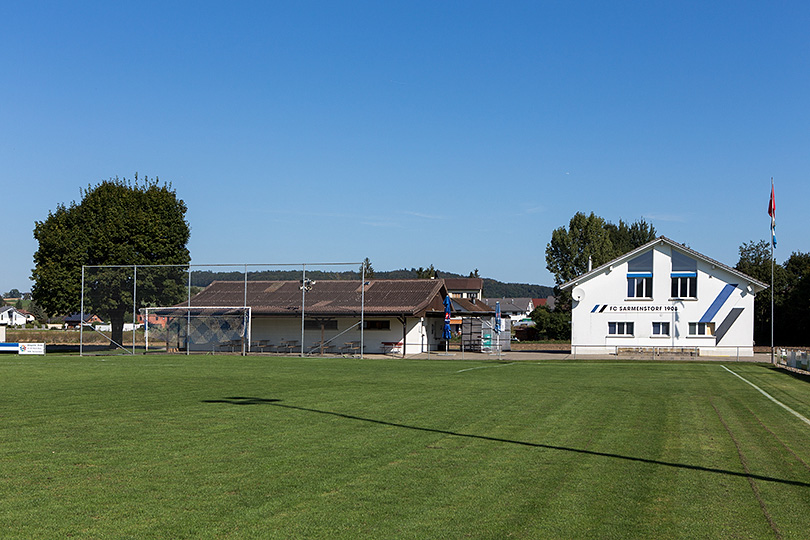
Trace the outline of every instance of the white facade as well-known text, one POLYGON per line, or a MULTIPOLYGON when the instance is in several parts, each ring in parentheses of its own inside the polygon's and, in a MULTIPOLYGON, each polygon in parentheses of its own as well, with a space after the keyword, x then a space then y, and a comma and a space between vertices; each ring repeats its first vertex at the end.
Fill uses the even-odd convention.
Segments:
POLYGON ((716 356, 753 356, 753 309, 756 294, 765 289, 767 285, 666 238, 662 237, 561 286, 572 291, 572 353, 576 355, 599 354, 620 354, 622 349, 659 348, 716 356))
POLYGON ((0 309, 0 323, 10 326, 24 326, 27 321, 26 316, 18 311, 14 307, 6 306, 0 309))
POLYGON ((532 298, 487 298, 482 300, 494 311, 499 302, 502 318, 511 320, 513 324, 518 322, 530 316, 535 307, 532 298))
MULTIPOLYGON (((398 354, 410 355, 435 350, 442 339, 444 319, 436 317, 407 317, 404 324, 398 317, 374 317, 365 319, 366 327, 363 331, 364 354, 379 354, 394 351, 398 354)), ((277 345, 287 342, 297 342, 296 348, 292 352, 300 352, 301 332, 301 319, 253 316, 250 340, 253 343, 265 342, 277 345)), ((336 319, 337 328, 325 328, 322 335, 321 328, 305 328, 304 333, 304 352, 315 352, 319 350, 322 338, 326 345, 330 345, 339 350, 348 343, 360 341, 361 337, 359 318, 343 317, 336 319)))

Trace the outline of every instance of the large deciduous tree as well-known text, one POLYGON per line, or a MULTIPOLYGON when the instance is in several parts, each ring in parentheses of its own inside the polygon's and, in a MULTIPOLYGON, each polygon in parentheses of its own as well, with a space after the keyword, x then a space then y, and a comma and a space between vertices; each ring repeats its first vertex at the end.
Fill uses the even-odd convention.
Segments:
POLYGON ((571 280, 587 271, 590 257, 593 268, 599 266, 656 238, 656 232, 653 226, 642 219, 629 225, 622 220, 617 226, 590 212, 590 216, 579 211, 571 218, 568 228, 560 227, 554 230, 550 241, 546 248, 546 256, 547 268, 555 277, 556 284, 559 285, 571 280))
POLYGON ((34 236, 40 245, 34 256, 35 266, 32 277, 35 283, 32 289, 34 299, 50 314, 65 314, 80 310, 82 266, 121 265, 125 268, 89 268, 85 276, 85 312, 93 312, 112 321, 112 341, 121 344, 124 319, 133 310, 133 294, 137 294, 137 305, 167 305, 181 301, 185 292, 184 269, 179 267, 155 267, 139 270, 137 277, 137 291, 133 291, 135 276, 133 265, 184 265, 190 262, 187 244, 191 232, 185 218, 187 207, 169 184, 160 184, 158 178, 138 180, 137 173, 134 181, 111 179, 82 191, 82 202, 68 205, 61 204, 43 221, 35 223, 34 236))
MULTIPOLYGON (((569 281, 586 272, 590 264, 595 268, 607 262, 649 242, 656 238, 655 228, 643 219, 630 224, 620 220, 618 225, 613 224, 598 216, 592 212, 588 215, 579 211, 571 218, 568 227, 560 227, 552 231, 551 240, 546 248, 547 269, 554 275, 557 286, 569 281)), ((558 298, 555 309, 565 312, 570 311, 570 294, 561 292, 558 287, 555 293, 558 298)))
POLYGON ((568 228, 560 227, 552 231, 551 240, 546 248, 546 257, 547 267, 554 276, 557 285, 564 283, 583 273, 588 270, 589 258, 594 266, 598 266, 610 260, 615 252, 606 221, 593 213, 589 215, 579 212, 571 218, 568 228))

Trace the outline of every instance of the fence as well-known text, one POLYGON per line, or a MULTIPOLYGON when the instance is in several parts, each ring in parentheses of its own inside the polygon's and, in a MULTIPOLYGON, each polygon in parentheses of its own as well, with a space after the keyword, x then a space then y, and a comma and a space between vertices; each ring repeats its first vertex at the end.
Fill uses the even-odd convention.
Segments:
POLYGON ((571 345, 571 354, 575 357, 586 357, 613 356, 630 359, 669 360, 685 360, 705 358, 709 357, 713 358, 720 357, 735 361, 753 360, 753 347, 732 346, 728 347, 716 346, 706 347, 650 346, 638 346, 576 345, 571 345))
POLYGON ((782 348, 777 350, 777 355, 776 360, 779 365, 786 366, 797 370, 810 371, 810 360, 808 351, 799 349, 786 349, 782 348))
POLYGON ((88 337, 103 341, 103 346, 93 345, 94 350, 107 354, 112 350, 133 354, 137 352, 250 352, 255 345, 261 351, 268 351, 272 340, 279 352, 304 355, 323 351, 337 339, 351 340, 352 350, 362 356, 364 350, 365 268, 359 263, 155 265, 82 266, 81 311, 76 315, 79 329, 79 353, 84 354, 88 337), (280 298, 281 306, 274 317, 264 319, 255 335, 249 305, 269 295, 280 298), (333 318, 317 317, 318 302, 329 290, 340 297, 335 303, 335 314, 355 317, 348 328, 338 328, 333 318), (95 314, 112 321, 108 327, 95 314), (214 281, 219 281, 217 287, 208 287, 214 281))

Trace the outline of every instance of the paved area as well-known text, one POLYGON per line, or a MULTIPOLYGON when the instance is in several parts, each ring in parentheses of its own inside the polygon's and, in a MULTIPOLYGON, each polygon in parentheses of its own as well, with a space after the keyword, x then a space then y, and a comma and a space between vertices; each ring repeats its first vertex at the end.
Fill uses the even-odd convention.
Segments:
MULTIPOLYGON (((508 351, 499 353, 484 353, 449 351, 448 353, 436 352, 408 355, 407 359, 430 359, 494 361, 509 361, 513 362, 526 361, 559 360, 638 360, 673 361, 672 359, 646 358, 638 356, 631 358, 621 358, 614 355, 573 355, 568 351, 508 351)), ((675 361, 683 361, 708 362, 714 361, 721 362, 752 362, 771 363, 770 354, 755 353, 753 357, 705 356, 690 357, 685 356, 675 361)))

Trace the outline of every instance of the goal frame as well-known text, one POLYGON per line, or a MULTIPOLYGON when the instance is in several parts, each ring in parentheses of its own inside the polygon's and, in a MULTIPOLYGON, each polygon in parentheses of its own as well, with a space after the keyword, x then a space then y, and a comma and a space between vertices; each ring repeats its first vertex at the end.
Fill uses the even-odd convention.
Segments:
POLYGON ((188 328, 191 328, 191 319, 204 318, 231 317, 241 315, 243 320, 242 324, 241 355, 245 356, 250 350, 252 326, 252 308, 248 306, 164 306, 162 307, 146 307, 139 310, 143 317, 144 323, 145 353, 149 354, 149 317, 150 313, 169 317, 166 312, 185 312, 187 327, 185 350, 185 355, 190 355, 192 346, 188 328), (199 312, 198 314, 192 315, 193 312, 199 312))

